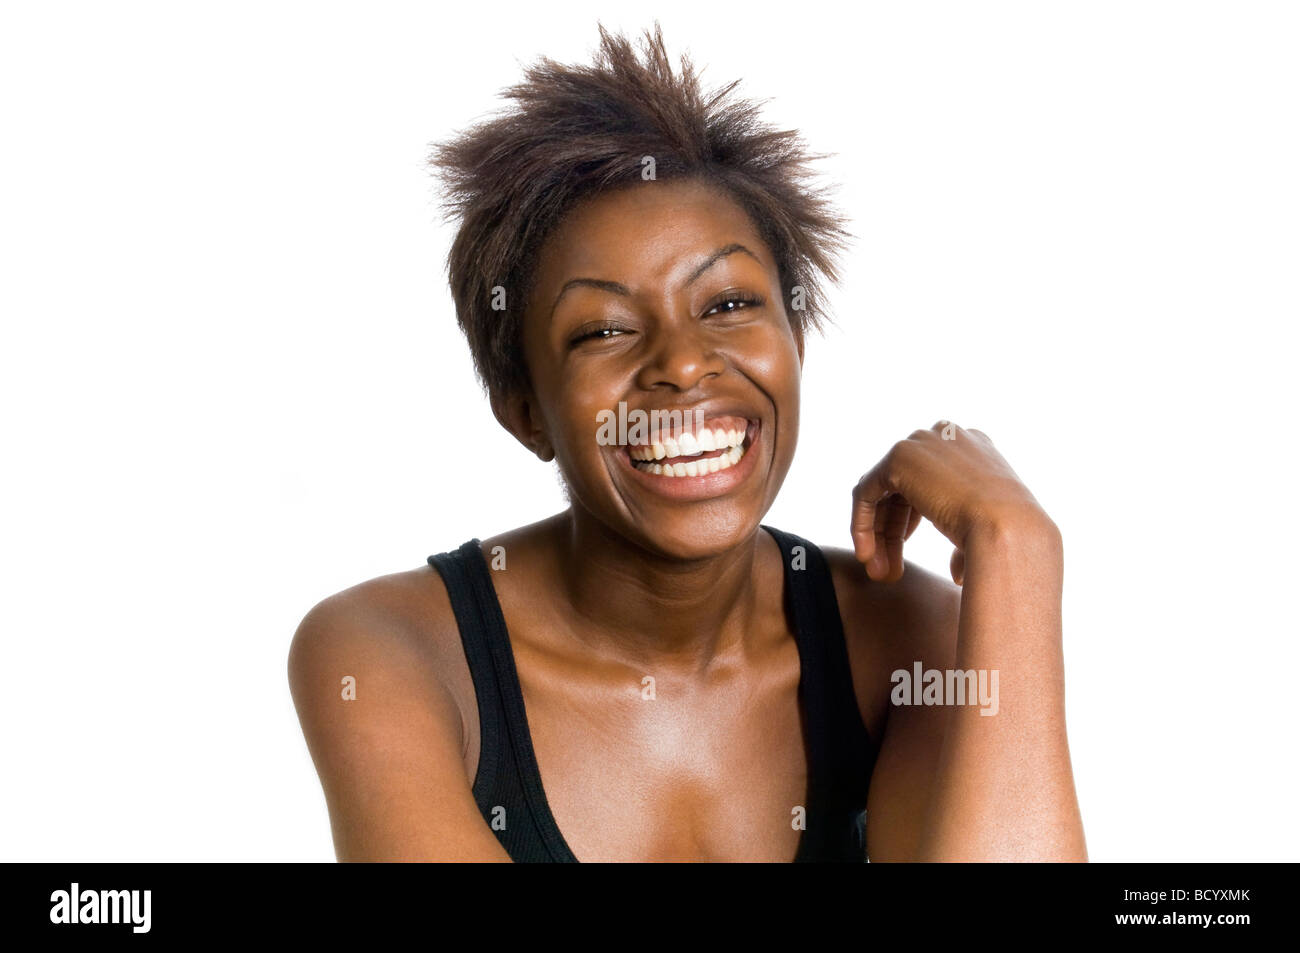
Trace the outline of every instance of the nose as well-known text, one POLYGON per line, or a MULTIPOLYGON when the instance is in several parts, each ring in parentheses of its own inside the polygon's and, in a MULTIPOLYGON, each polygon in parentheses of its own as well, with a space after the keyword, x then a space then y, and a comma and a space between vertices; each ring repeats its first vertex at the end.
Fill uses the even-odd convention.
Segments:
POLYGON ((707 378, 720 375, 725 369, 725 360, 698 326, 685 326, 681 323, 674 322, 657 331, 654 345, 637 376, 637 385, 646 391, 666 386, 681 391, 689 391, 707 378))

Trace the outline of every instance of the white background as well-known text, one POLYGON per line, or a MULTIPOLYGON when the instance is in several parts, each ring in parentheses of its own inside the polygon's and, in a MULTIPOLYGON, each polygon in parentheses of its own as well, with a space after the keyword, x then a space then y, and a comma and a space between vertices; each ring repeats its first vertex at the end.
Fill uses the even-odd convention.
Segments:
MULTIPOLYGON (((496 426, 474 380, 441 271, 449 237, 424 160, 430 144, 481 118, 535 56, 588 61, 598 22, 634 32, 660 19, 671 53, 691 52, 711 86, 739 77, 777 125, 799 128, 824 162, 858 237, 833 303, 839 326, 810 346, 800 455, 768 522, 828 545, 846 545, 851 485, 896 440, 943 417, 987 431, 1063 530, 1067 552, 1066 633, 1069 738, 1093 860, 1298 860, 1295 577, 1294 370, 1300 248, 1300 15, 1293 3, 1091 2, 815 4, 757 6, 564 4, 6 3, 0 18, 0 229, 3 428, 0 857, 10 860, 333 860, 325 804, 287 693, 286 650, 299 619, 318 599, 366 578, 423 565, 426 555, 542 517, 563 506, 555 477, 496 426)), ((944 574, 948 547, 929 526, 911 544, 911 559, 944 574)))

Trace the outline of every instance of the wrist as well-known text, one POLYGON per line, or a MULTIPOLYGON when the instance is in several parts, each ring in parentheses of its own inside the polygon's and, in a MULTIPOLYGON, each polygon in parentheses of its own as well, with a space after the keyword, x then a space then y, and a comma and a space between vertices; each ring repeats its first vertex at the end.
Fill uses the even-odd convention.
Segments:
POLYGON ((963 550, 969 555, 973 550, 1031 556, 1041 559, 1063 560, 1063 538, 1058 526, 1036 502, 1030 501, 1021 505, 1000 508, 975 519, 967 533, 963 550))

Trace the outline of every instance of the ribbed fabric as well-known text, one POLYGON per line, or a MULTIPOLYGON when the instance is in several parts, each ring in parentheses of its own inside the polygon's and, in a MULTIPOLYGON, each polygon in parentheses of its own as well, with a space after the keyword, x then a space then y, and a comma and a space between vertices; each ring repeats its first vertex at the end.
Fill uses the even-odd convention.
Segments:
MULTIPOLYGON (((800 840, 795 862, 865 862, 865 801, 877 750, 864 727, 856 704, 842 625, 829 568, 820 549, 803 538, 765 526, 781 548, 785 570, 786 607, 796 638, 801 666, 798 694, 802 712, 809 774, 806 828, 800 840)), ((506 626, 478 538, 450 551, 427 557, 444 580, 455 615, 477 697, 480 726, 480 756, 472 793, 486 822, 503 816, 508 822, 493 833, 515 862, 577 862, 550 812, 538 770, 506 626)))

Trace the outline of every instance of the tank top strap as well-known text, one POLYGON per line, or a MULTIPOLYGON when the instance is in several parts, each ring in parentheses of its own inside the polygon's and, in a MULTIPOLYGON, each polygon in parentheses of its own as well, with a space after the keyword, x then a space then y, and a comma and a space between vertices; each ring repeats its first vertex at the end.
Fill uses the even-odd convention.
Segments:
POLYGON ((474 688, 479 719, 480 740, 478 766, 474 782, 474 795, 478 800, 493 787, 498 773, 501 747, 501 693, 498 685, 497 668, 493 661, 490 645, 493 639, 494 613, 500 615, 496 599, 485 599, 474 571, 475 556, 482 560, 480 541, 475 538, 455 550, 428 556, 428 562, 442 577, 457 624, 474 688))
POLYGON ((460 634, 475 691, 480 724, 479 764, 472 790, 477 805, 499 841, 515 861, 532 862, 546 861, 577 862, 549 812, 530 737, 522 694, 506 624, 479 538, 463 543, 457 550, 429 556, 428 561, 444 579, 460 634))
POLYGON ((801 857, 820 860, 840 859, 860 862, 865 859, 865 802, 876 751, 858 709, 843 627, 829 565, 819 546, 799 536, 763 525, 778 543, 783 559, 788 611, 798 646, 802 670, 800 691, 806 726, 810 774, 810 813, 821 823, 810 825, 801 857))

